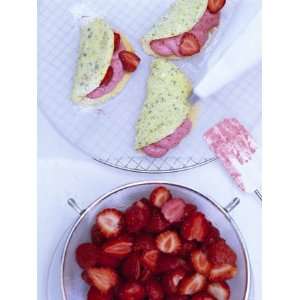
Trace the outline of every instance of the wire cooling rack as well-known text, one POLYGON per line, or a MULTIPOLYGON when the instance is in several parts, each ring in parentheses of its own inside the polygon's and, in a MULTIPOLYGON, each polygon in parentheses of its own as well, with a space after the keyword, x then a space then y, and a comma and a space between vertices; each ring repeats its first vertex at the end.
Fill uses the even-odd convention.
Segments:
MULTIPOLYGON (((144 101, 149 68, 152 58, 144 54, 139 42, 140 38, 147 32, 156 21, 168 8, 172 0, 161 1, 157 0, 87 0, 83 1, 67 0, 40 0, 39 5, 39 42, 38 69, 39 73, 38 88, 39 107, 58 132, 75 147, 88 155, 96 161, 115 167, 128 170, 142 172, 171 172, 193 168, 215 160, 202 138, 204 131, 222 118, 227 117, 236 117, 251 130, 256 124, 260 117, 260 69, 257 67, 247 74, 238 82, 232 83, 216 95, 200 103, 201 111, 199 118, 191 133, 177 147, 162 158, 154 159, 134 150, 135 130, 135 124, 144 101), (71 104, 70 97, 79 44, 79 19, 84 15, 104 17, 112 26, 127 36, 138 54, 142 59, 142 63, 122 92, 104 106, 96 110, 83 109, 71 104)), ((222 16, 220 27, 201 54, 187 60, 176 62, 189 76, 195 84, 205 75, 208 59, 223 38, 238 1, 234 0, 228 2, 222 16)))

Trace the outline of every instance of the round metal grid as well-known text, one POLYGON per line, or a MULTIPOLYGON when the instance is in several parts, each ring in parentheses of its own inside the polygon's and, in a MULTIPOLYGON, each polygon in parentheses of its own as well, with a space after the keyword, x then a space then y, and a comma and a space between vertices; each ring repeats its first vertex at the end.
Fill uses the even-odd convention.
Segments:
MULTIPOLYGON (((260 72, 255 69, 245 76, 240 82, 231 84, 219 93, 199 104, 201 112, 199 118, 190 135, 183 140, 176 148, 160 159, 154 159, 134 150, 135 124, 144 101, 149 68, 152 58, 144 54, 139 42, 141 36, 146 33, 159 16, 165 12, 172 1, 146 0, 142 1, 136 0, 127 1, 123 0, 92 0, 78 1, 74 0, 54 1, 42 0, 39 4, 39 47, 38 62, 39 80, 38 84, 39 98, 39 107, 59 133, 75 147, 97 161, 121 169, 140 172, 171 172, 188 169, 208 163, 215 159, 202 138, 203 133, 211 126, 224 117, 236 117, 241 121, 251 130, 259 118, 260 110, 258 99, 260 95, 259 80, 260 72), (97 15, 104 18, 115 28, 127 36, 138 54, 142 59, 142 64, 121 93, 98 110, 83 109, 73 105, 70 100, 72 82, 78 53, 79 39, 79 19, 80 15, 97 15)), ((224 10, 220 27, 201 54, 187 60, 175 62, 189 75, 195 85, 205 74, 208 59, 222 38, 236 5, 237 1, 230 1, 224 10)))

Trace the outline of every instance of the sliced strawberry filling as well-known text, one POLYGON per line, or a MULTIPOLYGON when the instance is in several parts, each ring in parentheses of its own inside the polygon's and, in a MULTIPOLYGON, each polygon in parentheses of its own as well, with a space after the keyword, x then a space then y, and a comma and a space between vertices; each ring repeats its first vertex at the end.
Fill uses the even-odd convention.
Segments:
POLYGON ((113 71, 112 74, 110 81, 108 83, 102 82, 101 83, 98 87, 87 95, 88 98, 93 99, 101 97, 106 94, 110 93, 117 85, 122 79, 125 73, 123 67, 122 63, 119 57, 119 53, 124 50, 124 46, 120 40, 119 48, 114 52, 112 59, 111 66, 113 71))
POLYGON ((120 34, 114 32, 114 51, 111 63, 103 79, 97 88, 88 94, 87 97, 91 99, 96 99, 104 95, 109 93, 114 90, 117 85, 122 79, 126 71, 127 72, 134 72, 138 66, 140 62, 140 58, 132 52, 126 50, 121 40, 120 34))
POLYGON ((174 55, 179 57, 192 55, 200 51, 205 44, 208 39, 210 30, 219 25, 220 16, 220 12, 214 13, 214 14, 207 10, 197 23, 188 33, 193 35, 187 35, 187 32, 180 35, 168 38, 165 38, 151 41, 150 46, 152 50, 156 53, 161 56, 169 56, 174 55))
POLYGON ((158 158, 164 155, 171 149, 177 146, 180 142, 191 130, 192 126, 192 122, 188 119, 186 119, 173 133, 159 141, 143 148, 143 152, 147 154, 149 156, 158 158))

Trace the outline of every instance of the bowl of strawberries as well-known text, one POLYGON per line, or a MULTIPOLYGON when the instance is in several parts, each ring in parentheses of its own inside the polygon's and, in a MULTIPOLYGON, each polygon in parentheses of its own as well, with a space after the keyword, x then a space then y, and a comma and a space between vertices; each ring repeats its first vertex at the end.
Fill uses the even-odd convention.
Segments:
POLYGON ((88 208, 81 212, 68 237, 62 258, 61 277, 61 284, 64 300, 190 300, 239 300, 248 299, 250 287, 250 265, 246 247, 237 226, 226 209, 197 191, 181 185, 165 182, 139 182, 120 187, 94 201, 88 208))

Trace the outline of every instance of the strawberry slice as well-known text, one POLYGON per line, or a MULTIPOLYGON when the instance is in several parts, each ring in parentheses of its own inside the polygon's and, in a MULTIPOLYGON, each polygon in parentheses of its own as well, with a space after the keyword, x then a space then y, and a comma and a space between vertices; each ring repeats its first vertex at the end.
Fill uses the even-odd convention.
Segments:
POLYGON ((211 267, 211 265, 209 261, 208 260, 207 254, 203 251, 199 249, 198 250, 194 250, 191 254, 191 261, 195 270, 199 273, 206 276, 209 274, 211 267))
POLYGON ((146 284, 146 293, 148 297, 149 300, 163 300, 164 298, 164 292, 161 284, 156 280, 152 279, 153 280, 149 280, 146 284))
POLYGON ((206 284, 206 277, 198 273, 195 273, 195 274, 188 276, 187 276, 180 281, 178 289, 179 289, 179 293, 182 295, 192 295, 199 292, 200 291, 204 288, 206 284))
POLYGON ((140 58, 135 54, 131 52, 124 50, 119 53, 119 57, 122 63, 123 67, 124 70, 128 72, 134 72, 137 68, 140 62, 140 58))
POLYGON ((197 246, 197 242, 193 241, 183 241, 182 244, 182 246, 180 250, 179 255, 185 257, 190 257, 192 251, 197 249, 198 245, 197 246))
POLYGON ((94 224, 91 230, 91 239, 93 243, 94 244, 98 246, 100 246, 102 243, 104 239, 104 238, 101 233, 97 225, 98 224, 94 224))
POLYGON ((148 234, 142 234, 136 237, 133 249, 134 252, 140 252, 142 253, 146 251, 156 249, 155 239, 150 235, 148 234))
POLYGON ((109 267, 114 268, 114 269, 118 267, 121 261, 121 258, 111 255, 110 255, 106 253, 101 250, 99 252, 99 256, 97 262, 97 267, 109 267))
POLYGON ((105 75, 100 84, 101 87, 104 86, 108 85, 110 82, 113 76, 114 72, 113 68, 111 67, 113 66, 109 66, 107 71, 105 75))
POLYGON ((87 274, 89 278, 93 284, 100 292, 105 293, 110 292, 108 291, 118 284, 118 276, 116 272, 113 269, 109 268, 90 268, 88 269, 87 270, 87 274))
POLYGON ((119 33, 114 32, 114 52, 115 52, 119 49, 121 40, 121 37, 119 33))
POLYGON ((192 300, 216 300, 215 298, 210 295, 206 293, 201 293, 194 295, 192 298, 192 300))
POLYGON ((177 293, 177 289, 180 282, 185 276, 186 275, 186 271, 182 268, 178 268, 164 275, 163 280, 163 285, 165 292, 169 295, 177 293))
POLYGON ((174 198, 168 201, 162 206, 161 211, 165 218, 167 220, 171 223, 180 222, 182 219, 184 215, 185 205, 185 203, 182 199, 178 198, 174 198))
POLYGON ((101 233, 105 238, 109 238, 118 236, 121 232, 123 228, 123 214, 119 211, 115 209, 111 209, 107 208, 109 209, 105 209, 97 215, 96 223, 101 233))
POLYGON ((145 290, 143 286, 137 282, 128 282, 121 287, 119 291, 119 300, 141 300, 145 298, 145 290))
POLYGON ((236 267, 229 264, 225 264, 218 266, 214 266, 210 271, 209 276, 209 280, 211 281, 218 282, 227 280, 231 279, 235 277, 237 273, 237 269, 236 267))
POLYGON ((155 249, 153 249, 145 252, 142 257, 142 261, 143 265, 151 271, 154 272, 156 269, 159 256, 159 251, 155 249))
POLYGON ((157 263, 157 268, 156 272, 159 273, 163 273, 168 272, 174 270, 178 268, 187 268, 187 262, 181 258, 170 254, 165 254, 161 253, 159 256, 157 263))
POLYGON ((152 211, 152 214, 150 219, 146 228, 147 231, 153 233, 159 233, 168 228, 170 224, 164 217, 160 211, 159 209, 156 209, 152 211))
POLYGON ((220 233, 218 229, 214 226, 213 225, 210 221, 209 223, 209 227, 207 235, 205 239, 205 243, 208 245, 212 244, 216 242, 220 239, 220 233))
POLYGON ((85 243, 80 245, 79 245, 77 249, 76 250, 76 260, 79 266, 84 269, 96 266, 99 258, 99 248, 94 245, 94 244, 89 243, 85 243))
POLYGON ((226 300, 230 299, 230 288, 226 282, 219 282, 217 283, 211 283, 208 285, 207 292, 217 300, 226 300))
POLYGON ((208 0, 208 9, 211 13, 215 14, 221 10, 224 6, 226 2, 226 0, 208 0))
POLYGON ((150 202, 155 206, 160 208, 161 207, 168 201, 170 200, 172 196, 169 190, 162 186, 155 188, 152 192, 150 196, 150 202))
POLYGON ((133 233, 139 232, 143 229, 145 228, 149 221, 151 216, 151 211, 146 199, 141 199, 133 204, 133 205, 126 210, 125 215, 125 222, 126 228, 128 232, 133 233))
POLYGON ((129 280, 138 280, 141 275, 141 265, 139 256, 136 254, 130 254, 125 260, 122 265, 122 274, 125 275, 123 276, 129 280))
POLYGON ((200 242, 204 241, 208 231, 208 222, 203 214, 199 212, 196 212, 187 218, 183 223, 181 233, 184 238, 190 241, 195 240, 200 242))
POLYGON ((112 291, 109 292, 104 294, 100 292, 97 288, 93 287, 91 287, 88 292, 87 296, 87 300, 111 300, 113 299, 113 295, 112 291))
POLYGON ((102 249, 102 251, 106 254, 121 258, 127 255, 132 251, 133 243, 132 238, 128 236, 121 236, 110 240, 103 244, 102 249))
POLYGON ((166 231, 158 235, 156 239, 156 245, 159 250, 164 253, 176 253, 180 250, 181 246, 181 241, 179 235, 174 231, 169 231, 166 231))
POLYGON ((218 265, 229 264, 233 266, 236 266, 236 262, 237 258, 236 253, 227 244, 224 240, 220 240, 215 243, 211 244, 208 248, 208 257, 211 262, 215 265, 218 265))
POLYGON ((194 34, 189 32, 187 32, 183 34, 179 47, 179 51, 182 56, 190 56, 195 54, 199 52, 201 48, 200 42, 194 34))

